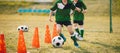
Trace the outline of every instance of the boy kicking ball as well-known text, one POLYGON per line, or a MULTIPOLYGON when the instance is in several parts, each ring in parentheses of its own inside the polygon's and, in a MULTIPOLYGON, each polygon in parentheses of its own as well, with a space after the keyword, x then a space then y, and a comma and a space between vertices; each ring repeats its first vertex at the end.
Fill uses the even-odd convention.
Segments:
POLYGON ((66 27, 68 31, 71 36, 72 41, 73 39, 74 45, 75 47, 79 48, 80 47, 76 40, 75 34, 76 35, 72 29, 72 25, 70 19, 71 21, 70 16, 70 12, 71 8, 73 10, 79 11, 80 13, 81 9, 75 7, 71 1, 69 0, 58 0, 50 10, 51 10, 49 17, 49 21, 53 22, 51 21, 53 21, 51 17, 54 11, 56 11, 55 16, 55 21, 57 25, 58 34, 64 39, 64 43, 66 40, 66 39, 62 33, 62 29, 63 25, 66 26, 66 27))

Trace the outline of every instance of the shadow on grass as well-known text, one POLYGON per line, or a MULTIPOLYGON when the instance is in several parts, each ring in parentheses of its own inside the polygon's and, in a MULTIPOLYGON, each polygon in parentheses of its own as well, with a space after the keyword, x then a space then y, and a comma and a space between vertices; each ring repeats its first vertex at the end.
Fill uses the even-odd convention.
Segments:
POLYGON ((66 46, 64 47, 59 48, 49 47, 41 47, 40 49, 31 49, 33 52, 35 50, 35 53, 37 51, 39 53, 61 53, 59 52, 64 53, 90 53, 90 52, 83 48, 74 48, 70 46, 66 46))
POLYGON ((90 31, 85 31, 88 32, 93 32, 104 33, 109 33, 109 31, 101 31, 94 30, 90 31))
POLYGON ((80 47, 79 50, 74 50, 73 48, 74 52, 72 53, 76 52, 74 53, 92 53, 90 52, 85 49, 80 47))
POLYGON ((40 50, 39 48, 39 53, 44 53, 51 52, 49 49, 51 48, 41 48, 40 50))
POLYGON ((95 44, 103 46, 109 48, 111 48, 117 52, 120 52, 120 46, 113 46, 101 43, 97 42, 92 42, 90 43, 95 44))
POLYGON ((85 49, 80 47, 81 48, 73 48, 70 46, 66 46, 62 49, 67 50, 71 50, 71 53, 91 53, 85 49))
POLYGON ((67 46, 66 46, 62 49, 67 50, 69 50, 73 47, 67 46))
MULTIPOLYGON (((90 43, 98 45, 100 45, 106 48, 110 48, 116 51, 116 52, 120 52, 120 46, 116 46, 108 45, 103 43, 97 42, 88 42, 90 43)), ((87 42, 86 40, 85 42, 87 42)))
POLYGON ((114 46, 111 48, 115 49, 116 52, 120 52, 120 46, 114 46))

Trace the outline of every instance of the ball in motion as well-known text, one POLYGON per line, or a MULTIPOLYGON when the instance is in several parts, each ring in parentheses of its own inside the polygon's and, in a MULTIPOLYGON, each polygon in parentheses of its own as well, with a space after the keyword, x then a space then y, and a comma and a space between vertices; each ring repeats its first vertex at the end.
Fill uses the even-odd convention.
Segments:
POLYGON ((53 47, 59 48, 57 47, 62 47, 62 46, 64 43, 64 41, 62 37, 58 36, 57 36, 52 39, 52 43, 53 47))

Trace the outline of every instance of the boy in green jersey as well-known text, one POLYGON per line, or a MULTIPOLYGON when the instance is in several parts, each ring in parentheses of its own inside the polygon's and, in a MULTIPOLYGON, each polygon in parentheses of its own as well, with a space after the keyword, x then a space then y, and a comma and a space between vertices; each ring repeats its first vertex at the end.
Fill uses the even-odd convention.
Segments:
POLYGON ((59 34, 64 40, 65 43, 66 39, 62 33, 61 33, 63 25, 64 25, 68 28, 67 29, 71 36, 72 41, 73 39, 74 45, 75 47, 79 47, 78 43, 77 43, 75 35, 77 35, 73 32, 72 27, 72 25, 70 19, 71 21, 70 16, 70 12, 71 8, 73 10, 79 11, 80 13, 81 9, 80 8, 76 8, 70 0, 58 0, 50 10, 51 10, 49 17, 49 21, 53 22, 51 21, 53 21, 51 17, 53 13, 53 11, 56 11, 55 17, 55 21, 57 24, 57 29, 59 34))
POLYGON ((74 6, 80 8, 82 10, 80 12, 76 11, 73 12, 73 18, 74 26, 75 30, 80 36, 78 40, 83 40, 84 30, 83 26, 84 22, 84 13, 86 13, 87 9, 86 5, 84 4, 82 0, 73 0, 73 2, 74 6))

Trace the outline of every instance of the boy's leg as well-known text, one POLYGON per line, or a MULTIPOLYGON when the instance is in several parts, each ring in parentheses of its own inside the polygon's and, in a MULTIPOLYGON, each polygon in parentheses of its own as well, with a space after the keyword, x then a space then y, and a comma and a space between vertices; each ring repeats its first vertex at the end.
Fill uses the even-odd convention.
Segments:
POLYGON ((57 24, 57 27, 58 33, 60 36, 61 37, 65 40, 63 41, 66 42, 66 40, 65 36, 61 33, 62 29, 62 26, 59 24, 57 24))
POLYGON ((76 40, 83 40, 83 38, 81 34, 81 30, 80 30, 79 31, 78 24, 80 25, 80 29, 81 29, 82 25, 83 25, 83 21, 74 21, 74 26, 75 30, 78 34, 76 38, 78 39, 76 40))
POLYGON ((78 22, 78 23, 80 27, 80 31, 79 29, 80 35, 79 40, 83 40, 84 31, 83 26, 84 22, 82 21, 84 20, 78 22))
POLYGON ((83 38, 84 32, 84 30, 83 25, 80 25, 80 33, 82 38, 83 38))
POLYGON ((62 37, 65 43, 66 41, 66 40, 65 36, 61 33, 59 34, 61 38, 62 37))
POLYGON ((80 47, 78 43, 77 44, 77 40, 75 36, 76 35, 73 31, 72 29, 72 25, 68 25, 67 28, 71 36, 72 41, 73 39, 74 45, 75 47, 79 48, 80 47))
POLYGON ((74 27, 76 32, 79 34, 80 34, 79 27, 78 29, 77 23, 74 23, 74 27))

